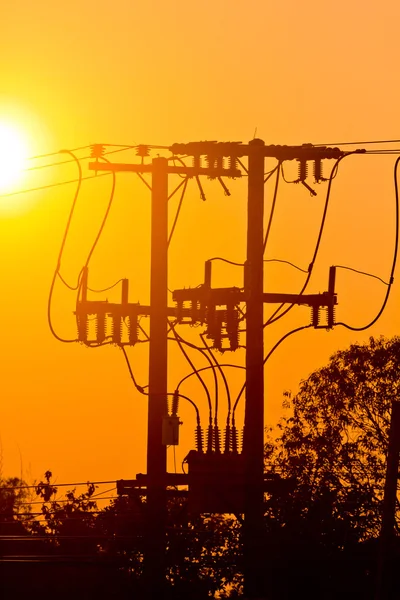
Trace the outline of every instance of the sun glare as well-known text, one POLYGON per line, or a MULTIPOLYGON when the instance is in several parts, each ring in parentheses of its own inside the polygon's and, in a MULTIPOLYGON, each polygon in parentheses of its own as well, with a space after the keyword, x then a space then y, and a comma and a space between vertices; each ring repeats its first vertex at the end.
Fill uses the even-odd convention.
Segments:
POLYGON ((4 123, 0 123, 0 194, 5 192, 12 191, 13 187, 21 181, 27 157, 27 149, 23 138, 18 129, 13 126, 4 123))

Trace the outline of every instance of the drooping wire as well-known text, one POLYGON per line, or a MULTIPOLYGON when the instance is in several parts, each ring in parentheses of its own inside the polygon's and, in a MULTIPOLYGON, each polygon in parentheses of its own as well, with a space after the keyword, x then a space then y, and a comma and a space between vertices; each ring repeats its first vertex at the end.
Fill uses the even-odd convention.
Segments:
MULTIPOLYGON (((228 364, 220 364, 221 367, 226 368, 235 368, 244 370, 247 368, 246 367, 239 365, 232 364, 226 363, 228 364)), ((187 375, 186 375, 181 379, 177 385, 178 390, 185 381, 195 375, 195 374, 196 373, 192 372, 187 375)), ((212 366, 206 366, 196 370, 198 371, 196 372, 200 372, 215 368, 212 366)))
POLYGON ((107 172, 108 173, 101 173, 97 175, 86 176, 79 179, 76 179, 59 182, 53 184, 49 184, 45 185, 16 191, 3 194, 0 194, 0 198, 4 198, 26 193, 27 193, 49 189, 75 183, 79 183, 79 184, 83 181, 92 180, 96 179, 100 177, 108 176, 111 174, 107 172))
POLYGON ((89 286, 86 288, 90 291, 94 293, 103 293, 112 289, 117 286, 117 285, 123 281, 123 278, 122 278, 118 280, 118 281, 111 285, 105 288, 101 289, 96 289, 90 288, 89 286))
POLYGON ((392 263, 389 281, 384 299, 380 309, 377 314, 367 325, 360 327, 354 327, 342 322, 336 323, 336 325, 342 326, 352 331, 363 331, 369 328, 377 322, 384 310, 388 301, 394 280, 394 275, 397 259, 399 239, 399 203, 398 180, 397 170, 400 161, 400 157, 398 157, 395 162, 394 169, 394 178, 395 200, 395 238, 392 263))
POLYGON ((175 216, 168 239, 167 243, 167 247, 169 247, 176 227, 182 206, 189 179, 190 178, 185 178, 184 182, 182 182, 183 186, 182 192, 181 195, 175 216))
POLYGON ((385 281, 380 277, 374 274, 373 274, 356 269, 348 266, 340 265, 335 265, 336 268, 344 269, 347 270, 366 276, 377 279, 378 281, 382 282, 386 286, 390 285, 389 283, 385 281))
MULTIPOLYGON (((151 395, 150 392, 146 392, 144 388, 138 384, 134 376, 132 368, 124 346, 120 346, 124 356, 128 369, 131 379, 135 387, 142 395, 149 396, 151 395)), ((189 402, 194 408, 196 412, 196 418, 197 424, 200 428, 200 415, 199 410, 195 402, 185 395, 184 395, 179 392, 175 391, 174 393, 168 392, 165 394, 159 394, 161 395, 172 396, 177 395, 182 398, 189 402)))
MULTIPOLYGON (((312 324, 307 325, 298 327, 288 332, 280 338, 277 342, 269 352, 264 359, 263 364, 264 366, 271 356, 284 340, 290 336, 298 332, 312 327, 312 324)), ((235 412, 238 404, 242 395, 245 390, 246 386, 246 381, 239 392, 234 404, 232 412, 232 425, 235 426, 235 412)))
POLYGON ((218 383, 215 371, 215 368, 211 360, 208 356, 205 351, 190 343, 183 339, 176 331, 174 324, 170 321, 168 321, 172 332, 174 334, 174 338, 169 338, 177 342, 180 349, 182 353, 191 367, 194 373, 203 387, 206 394, 209 408, 209 424, 212 425, 212 407, 211 396, 207 386, 196 368, 194 364, 188 355, 183 346, 184 344, 194 348, 201 351, 208 361, 213 367, 213 369, 216 393, 216 401, 218 398, 218 383))
POLYGON ((264 255, 266 248, 271 228, 273 220, 275 210, 278 191, 280 177, 281 169, 281 163, 279 162, 276 168, 276 178, 274 194, 272 203, 271 208, 269 219, 266 232, 264 239, 263 250, 263 255, 264 255))
POLYGON ((47 309, 47 314, 48 324, 52 334, 57 340, 66 343, 76 342, 76 339, 65 339, 60 337, 53 328, 51 317, 51 306, 53 293, 56 280, 61 267, 61 261, 70 227, 76 204, 80 192, 82 177, 82 171, 79 159, 76 156, 71 150, 61 150, 60 153, 65 153, 70 155, 75 160, 78 170, 78 176, 77 185, 74 196, 63 237, 57 260, 57 263, 52 280, 49 293, 47 309))
MULTIPOLYGON (((328 179, 328 185, 325 202, 323 213, 320 226, 316 244, 314 251, 313 256, 308 268, 308 273, 305 281, 299 295, 304 293, 310 280, 315 262, 318 254, 326 220, 327 213, 329 205, 334 173, 336 174, 340 163, 344 158, 357 153, 354 151, 345 154, 336 160, 328 179)), ((274 312, 264 324, 264 328, 280 319, 288 313, 293 308, 294 304, 290 304, 283 312, 280 312, 284 305, 285 304, 280 304, 274 312)))
MULTIPOLYGON (((230 421, 231 405, 231 399, 229 386, 224 372, 218 360, 210 347, 207 343, 205 339, 205 335, 200 333, 200 337, 204 345, 210 355, 216 366, 221 376, 224 383, 225 388, 227 397, 228 409, 227 422, 228 426, 230 421)), ((215 418, 214 423, 216 427, 218 424, 218 406, 216 401, 215 414, 215 418)))
POLYGON ((264 259, 263 263, 264 262, 274 262, 287 264, 300 271, 304 273, 308 273, 308 270, 302 268, 289 261, 281 259, 264 259))

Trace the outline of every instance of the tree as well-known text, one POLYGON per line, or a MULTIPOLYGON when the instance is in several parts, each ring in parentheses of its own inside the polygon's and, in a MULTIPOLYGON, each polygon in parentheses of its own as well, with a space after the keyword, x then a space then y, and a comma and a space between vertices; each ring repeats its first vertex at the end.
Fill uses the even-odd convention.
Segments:
MULTIPOLYGON (((371 339, 368 344, 352 346, 333 355, 328 365, 312 373, 307 380, 302 381, 298 393, 292 398, 287 393, 286 406, 292 413, 279 424, 280 436, 266 447, 266 460, 272 473, 279 473, 286 482, 286 489, 277 490, 268 497, 267 526, 283 548, 289 549, 294 563, 301 556, 306 559, 304 563, 318 562, 324 583, 335 587, 334 579, 338 577, 337 565, 352 570, 353 580, 359 572, 358 584, 367 581, 367 571, 372 576, 375 555, 368 550, 375 547, 380 526, 391 406, 392 400, 399 400, 400 376, 400 337, 371 339), (336 564, 336 573, 325 569, 329 562, 336 564)), ((320 592, 320 597, 331 597, 320 592)))

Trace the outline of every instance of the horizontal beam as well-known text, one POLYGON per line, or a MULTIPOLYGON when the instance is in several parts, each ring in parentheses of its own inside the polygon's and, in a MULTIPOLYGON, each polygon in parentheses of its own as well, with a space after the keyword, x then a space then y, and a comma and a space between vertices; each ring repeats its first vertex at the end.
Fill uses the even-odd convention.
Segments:
MULTIPOLYGON (((168 174, 176 174, 186 176, 190 178, 204 175, 211 178, 225 177, 234 178, 238 178, 242 176, 242 172, 238 169, 234 168, 216 168, 185 166, 180 166, 168 165, 167 170, 168 174)), ((152 163, 146 164, 120 163, 109 163, 91 162, 89 165, 89 169, 97 172, 101 171, 114 172, 130 172, 143 174, 144 173, 153 173, 153 167, 152 163)))

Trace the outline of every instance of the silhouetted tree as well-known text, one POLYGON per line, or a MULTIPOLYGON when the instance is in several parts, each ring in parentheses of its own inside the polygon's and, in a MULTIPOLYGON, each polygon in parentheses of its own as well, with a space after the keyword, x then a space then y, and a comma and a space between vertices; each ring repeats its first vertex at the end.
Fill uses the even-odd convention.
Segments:
POLYGON ((291 399, 287 394, 286 403, 292 414, 281 421, 279 439, 266 445, 266 460, 271 473, 278 473, 284 478, 285 486, 278 487, 268 497, 266 519, 270 542, 275 540, 277 551, 274 556, 295 568, 304 588, 317 589, 315 597, 325 598, 355 596, 351 586, 355 581, 358 592, 361 585, 366 585, 366 598, 371 593, 375 563, 376 538, 379 532, 384 483, 391 401, 399 399, 400 377, 400 337, 371 339, 367 345, 352 345, 346 350, 337 352, 326 366, 312 373, 308 379, 302 382, 298 393, 291 399))

